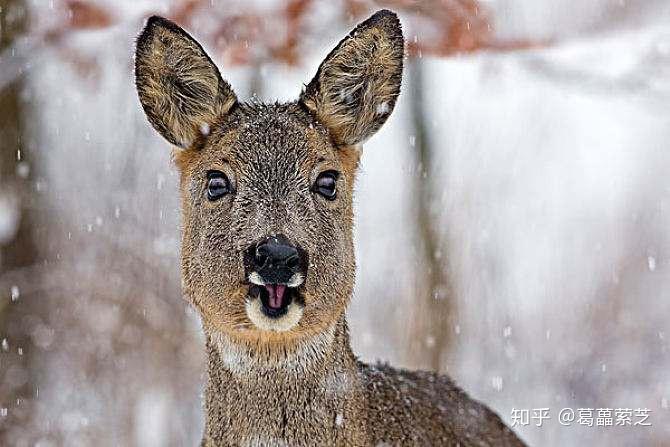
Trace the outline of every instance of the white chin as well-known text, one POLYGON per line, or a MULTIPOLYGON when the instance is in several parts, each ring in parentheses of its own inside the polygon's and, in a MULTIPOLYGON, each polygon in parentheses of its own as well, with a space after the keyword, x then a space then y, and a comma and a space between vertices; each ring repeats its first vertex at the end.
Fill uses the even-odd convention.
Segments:
POLYGON ((246 301, 246 312, 248 317, 251 321, 258 329, 270 331, 281 332, 289 331, 297 325, 303 314, 303 306, 292 301, 288 306, 285 314, 278 317, 270 317, 265 314, 262 309, 262 304, 260 298, 257 298, 246 301))

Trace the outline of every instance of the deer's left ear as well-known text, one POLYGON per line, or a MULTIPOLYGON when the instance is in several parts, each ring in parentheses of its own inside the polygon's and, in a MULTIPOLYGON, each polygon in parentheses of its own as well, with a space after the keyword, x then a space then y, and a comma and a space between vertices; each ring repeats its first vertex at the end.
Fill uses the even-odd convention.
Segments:
POLYGON ((331 52, 321 64, 315 76, 301 95, 300 100, 330 131, 337 144, 350 145, 360 143, 375 133, 384 123, 393 110, 401 86, 404 50, 404 41, 400 23, 395 13, 387 10, 381 10, 359 25, 344 39, 331 52))
POLYGON ((187 148, 194 143, 202 128, 213 124, 231 109, 237 99, 229 84, 223 80, 216 66, 198 43, 180 27, 168 20, 154 15, 149 20, 138 38, 135 59, 135 80, 140 101, 149 120, 153 126, 163 137, 176 146, 187 148))

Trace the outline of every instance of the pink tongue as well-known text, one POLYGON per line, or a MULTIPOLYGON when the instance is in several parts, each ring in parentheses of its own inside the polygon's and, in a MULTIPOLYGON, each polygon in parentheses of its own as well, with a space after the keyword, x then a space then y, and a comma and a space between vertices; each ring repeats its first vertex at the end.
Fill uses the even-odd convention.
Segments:
POLYGON ((286 286, 277 284, 275 285, 266 285, 265 287, 269 294, 269 304, 271 308, 277 309, 281 307, 283 302, 283 296, 285 292, 286 286))

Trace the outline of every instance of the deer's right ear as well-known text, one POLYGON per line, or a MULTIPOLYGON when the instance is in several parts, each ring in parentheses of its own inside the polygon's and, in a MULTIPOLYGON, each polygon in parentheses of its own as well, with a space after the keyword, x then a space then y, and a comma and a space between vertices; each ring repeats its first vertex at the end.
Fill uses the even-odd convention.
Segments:
POLYGON ((137 41, 135 60, 135 81, 140 101, 149 121, 158 132, 171 143, 182 148, 188 148, 197 138, 202 128, 213 124, 221 117, 226 114, 237 101, 236 96, 228 83, 224 81, 215 65, 199 44, 181 28, 169 20, 154 15, 147 22, 137 41))

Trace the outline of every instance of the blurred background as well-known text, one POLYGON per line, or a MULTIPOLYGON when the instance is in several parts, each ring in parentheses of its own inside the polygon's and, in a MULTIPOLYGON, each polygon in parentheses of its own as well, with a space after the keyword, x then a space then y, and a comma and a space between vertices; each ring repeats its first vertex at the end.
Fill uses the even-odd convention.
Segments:
POLYGON ((178 22, 203 43, 242 99, 294 100, 326 54, 357 23, 382 6, 398 12, 404 25, 408 54, 403 89, 396 110, 383 129, 366 144, 356 194, 357 288, 349 313, 354 350, 365 360, 447 372, 472 395, 493 407, 509 425, 513 409, 550 408, 550 419, 537 428, 534 421, 514 429, 532 446, 669 446, 670 437, 670 2, 659 0, 339 0, 240 1, 198 0, 0 0, 0 446, 185 446, 198 444, 202 428, 203 339, 198 318, 180 295, 177 179, 168 145, 148 126, 137 99, 131 70, 134 40, 148 14, 161 14, 178 22), (649 426, 562 426, 557 419, 563 407, 650 409, 649 426))

